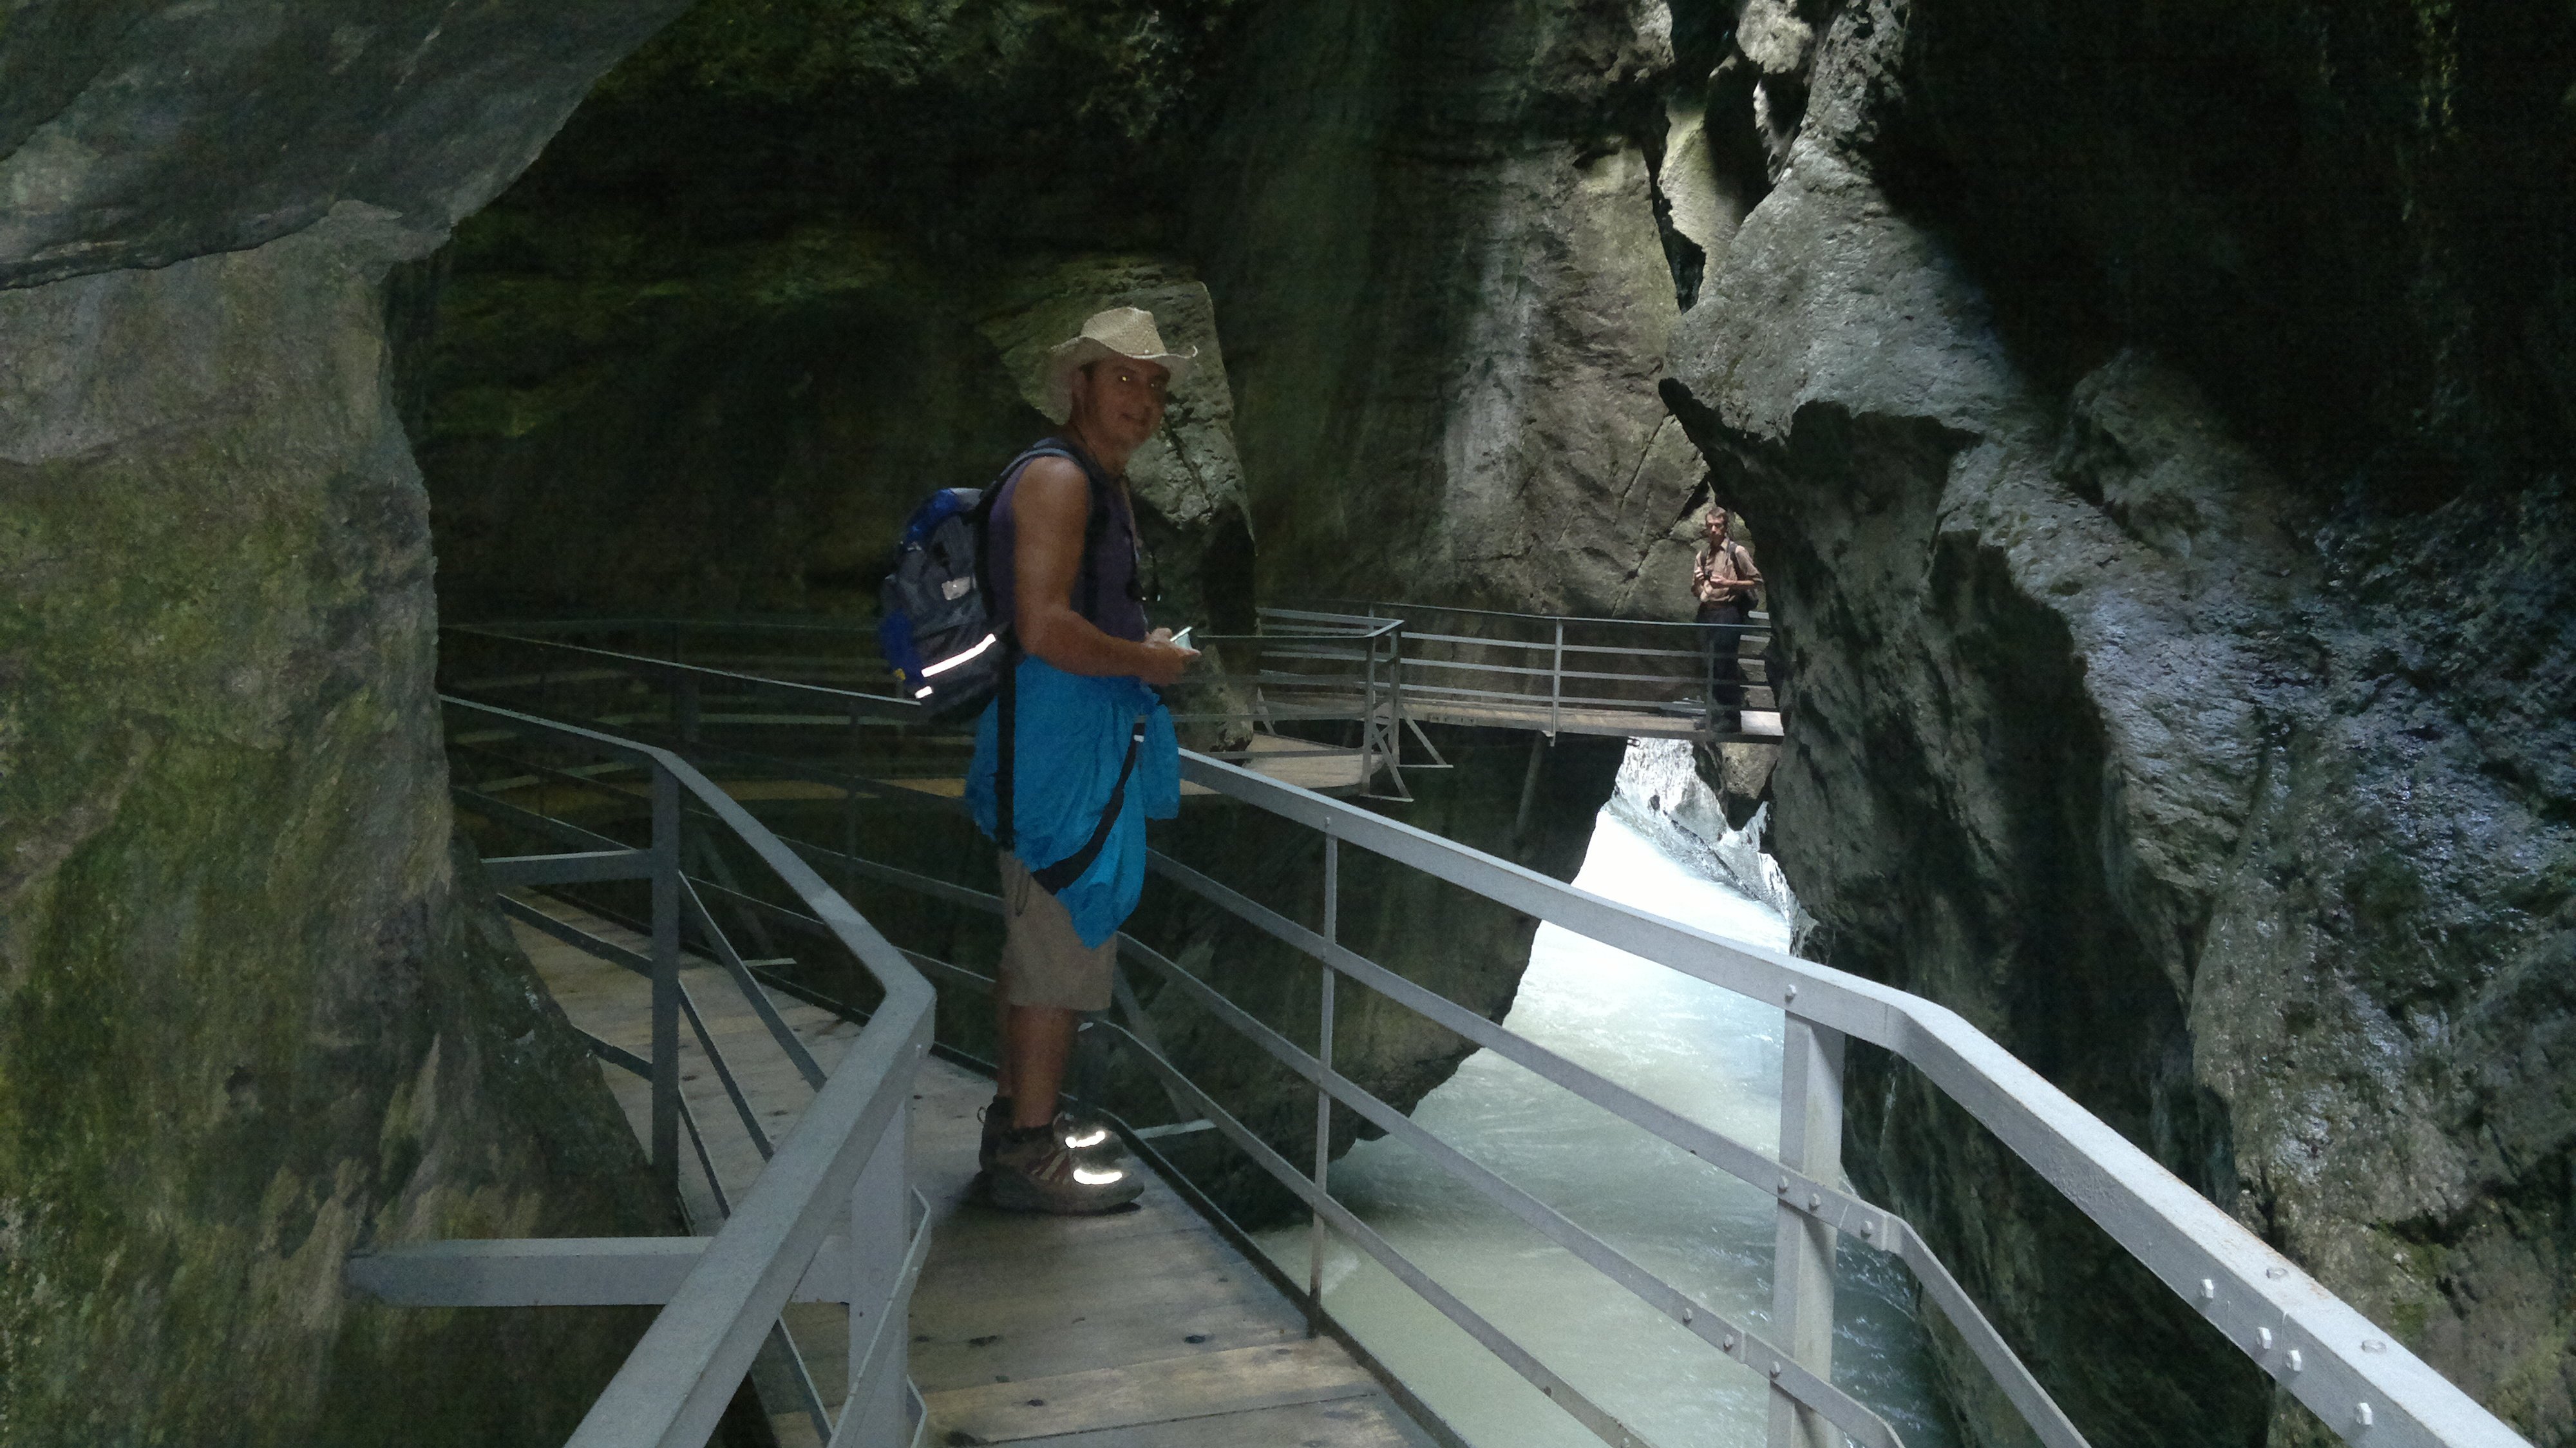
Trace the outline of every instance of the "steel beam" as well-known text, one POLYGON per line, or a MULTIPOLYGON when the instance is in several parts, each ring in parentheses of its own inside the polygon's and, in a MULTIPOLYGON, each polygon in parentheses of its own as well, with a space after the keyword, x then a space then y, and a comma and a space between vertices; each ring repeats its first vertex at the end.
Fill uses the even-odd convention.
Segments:
MULTIPOLYGON (((390 1305, 413 1307, 491 1307, 657 1305, 670 1301, 713 1239, 704 1237, 457 1239, 394 1246, 350 1254, 346 1271, 348 1283, 390 1305)), ((846 1237, 826 1238, 790 1300, 801 1302, 849 1301, 851 1275, 846 1237)))
POLYGON ((483 861, 484 868, 496 885, 506 888, 649 878, 651 871, 650 851, 625 849, 549 855, 499 857, 483 861))

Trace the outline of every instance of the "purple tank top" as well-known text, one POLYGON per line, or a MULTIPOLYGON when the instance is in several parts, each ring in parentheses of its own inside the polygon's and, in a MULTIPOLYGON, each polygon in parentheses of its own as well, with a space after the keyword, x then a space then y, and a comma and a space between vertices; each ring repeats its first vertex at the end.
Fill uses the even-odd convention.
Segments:
MULTIPOLYGON (((1093 550, 1090 565, 1096 584, 1096 609, 1087 616, 1094 625, 1111 636, 1141 643, 1149 631, 1145 609, 1136 595, 1139 553, 1132 516, 1123 492, 1094 467, 1085 468, 1106 505, 1106 520, 1093 550)), ((987 566, 996 616, 1016 620, 1016 522, 1014 506, 1017 486, 1026 463, 1014 468, 1003 483, 989 518, 987 566)), ((1081 575, 1077 573, 1071 603, 1079 611, 1084 603, 1081 575)), ((1049 439, 1078 454, 1081 450, 1060 439, 1049 439)))

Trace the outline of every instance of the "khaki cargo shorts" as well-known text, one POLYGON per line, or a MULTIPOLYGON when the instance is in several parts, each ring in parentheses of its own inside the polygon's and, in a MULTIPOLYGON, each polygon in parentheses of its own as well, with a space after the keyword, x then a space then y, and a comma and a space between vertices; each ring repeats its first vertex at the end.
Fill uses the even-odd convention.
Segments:
POLYGON ((1084 946, 1062 901, 1038 884, 1016 856, 1006 851, 999 854, 1006 927, 997 987, 1000 1000, 1012 1005, 1102 1012, 1111 1005, 1116 940, 1114 936, 1097 947, 1084 946))

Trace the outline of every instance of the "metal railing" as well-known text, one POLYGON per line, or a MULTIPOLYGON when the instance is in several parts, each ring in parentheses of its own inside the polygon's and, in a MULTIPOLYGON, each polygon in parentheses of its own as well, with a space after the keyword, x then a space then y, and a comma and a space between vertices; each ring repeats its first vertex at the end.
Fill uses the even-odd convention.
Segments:
POLYGON ((1125 951, 1317 1089, 1317 1160, 1307 1175, 1149 1049, 1141 1053, 1164 1083, 1309 1205, 1317 1227, 1339 1231, 1607 1443, 1629 1448, 1644 1441, 1423 1272, 1328 1194, 1329 1113, 1335 1102, 1357 1112, 1770 1384, 1773 1448, 1837 1441, 1893 1448, 1896 1430, 1831 1383, 1834 1251, 1845 1241, 1901 1260, 2044 1445, 2073 1448, 2086 1442, 1910 1224, 1840 1187, 1841 1083, 1845 1041, 1858 1038, 1904 1059, 1996 1136, 2348 1443, 2507 1448, 2525 1441, 2377 1327, 2062 1092, 1948 1009, 1886 986, 1632 909, 1409 826, 1210 760, 1185 756, 1184 779, 1323 834, 1327 847, 1320 931, 1302 926, 1158 852, 1153 871, 1319 962, 1325 974, 1318 1052, 1309 1055, 1167 959, 1133 941, 1125 951), (1690 1121, 1346 949, 1337 938, 1339 847, 1346 843, 1677 972, 1783 1008, 1786 1029, 1777 1155, 1690 1121), (1698 1301, 1417 1125, 1332 1069, 1330 982, 1338 975, 1372 989, 1776 1198, 1772 1334, 1766 1338, 1698 1301))
MULTIPOLYGON (((838 1416, 826 1414, 806 1384, 806 1406, 831 1448, 893 1448, 916 1440, 924 1419, 907 1373, 908 1301, 928 1243, 926 1206, 909 1185, 905 1140, 914 1080, 930 1042, 935 994, 917 970, 798 855, 695 767, 668 750, 453 697, 449 737, 496 734, 641 773, 650 838, 635 843, 528 808, 468 783, 457 788, 459 805, 511 830, 571 845, 570 851, 490 859, 486 869, 504 887, 643 886, 650 948, 646 957, 574 930, 554 932, 595 954, 651 976, 651 1059, 590 1036, 593 1053, 650 1081, 649 1157, 659 1182, 677 1197, 684 1127, 724 1218, 712 1237, 471 1240, 408 1244, 352 1255, 349 1279, 389 1303, 414 1307, 660 1304, 663 1308, 569 1441, 576 1448, 703 1445, 766 1343, 782 1339, 781 1314, 790 1301, 846 1304, 848 1315, 847 1392, 838 1416), (682 868, 685 811, 713 824, 762 866, 883 996, 828 1077, 784 1023, 682 868), (680 976, 684 925, 706 944, 816 1094, 782 1141, 769 1143, 742 1098, 680 976), (726 1201, 702 1132, 681 1097, 679 1028, 688 1020, 768 1161, 741 1202, 726 1201)), ((540 770, 558 780, 598 788, 599 764, 540 770)))
MULTIPOLYGON (((652 733, 694 750, 718 741, 774 757, 856 752, 881 761, 901 753, 923 769, 953 772, 964 720, 938 720, 885 686, 873 631, 851 623, 603 618, 448 627, 442 652, 442 687, 453 693, 589 722, 596 727, 652 733)), ((1263 608, 1258 634, 1194 634, 1208 660, 1168 692, 1177 725, 1202 726, 1210 756, 1292 770, 1309 781, 1340 777, 1338 792, 1407 801, 1405 733, 1415 736, 1414 768, 1447 768, 1437 748, 1405 714, 1400 620, 1263 608), (1346 725, 1349 746, 1304 738, 1346 725)))
MULTIPOLYGON (((1536 615, 1407 603, 1351 602, 1321 608, 1260 608, 1255 634, 1197 633, 1210 658, 1169 691, 1178 724, 1216 726, 1231 744, 1207 740, 1209 754, 1278 770, 1292 760, 1333 763, 1349 780, 1335 791, 1410 801, 1404 769, 1447 767, 1424 723, 1530 729, 1551 740, 1561 733, 1776 741, 1784 693, 1767 615, 1736 625, 1536 615), (1347 745, 1314 738, 1346 726, 1347 745), (1245 741, 1237 725, 1264 736, 1245 741)), ((852 749, 887 731, 942 732, 890 687, 869 626, 830 620, 684 620, 641 616, 450 627, 449 637, 469 643, 473 663, 450 670, 445 686, 478 697, 535 689, 557 708, 614 728, 649 722, 694 745, 713 726, 757 728, 770 735, 847 726, 852 749), (614 687, 636 677, 653 680, 668 696, 659 712, 640 711, 614 687), (602 686, 591 703, 577 702, 584 686, 602 686)), ((1334 769, 1303 771, 1309 783, 1334 769)))
MULTIPOLYGON (((2043 1444, 2072 1448, 2085 1440, 1910 1223, 1841 1187, 1841 1083, 1845 1042, 1856 1038, 1898 1055, 1978 1120, 2341 1437, 2361 1444, 2501 1448, 2523 1441, 2380 1330, 2080 1106, 1944 1007, 1865 980, 1635 910, 1358 808, 1201 755, 1184 755, 1186 781, 1323 836, 1324 872, 1318 924, 1310 928, 1159 851, 1150 858, 1154 874, 1317 962, 1322 990, 1315 1051, 1304 1050, 1143 940, 1122 934, 1120 955, 1312 1086, 1317 1100, 1311 1171, 1243 1122, 1168 1057, 1123 973, 1115 993, 1125 1025, 1100 1023, 1158 1082, 1180 1121, 1210 1126, 1307 1205, 1313 1224, 1307 1306, 1320 1315, 1322 1241, 1338 1232, 1605 1442, 1633 1448, 1647 1440, 1428 1274, 1330 1194, 1333 1111, 1348 1110, 1400 1141, 1769 1384, 1772 1444, 1899 1444, 1896 1429, 1833 1383, 1834 1255, 1846 1242, 1899 1259, 2043 1444), (1684 1118, 1347 948, 1339 930, 1342 846, 1362 849, 1514 910, 1784 1010, 1780 1145, 1772 1153, 1684 1118), (1344 979, 1384 996, 1774 1197, 1774 1300, 1766 1331, 1715 1310, 1439 1138, 1334 1068, 1334 983, 1344 979)), ((861 855, 852 829, 839 849, 799 840, 789 847, 816 868, 994 913, 995 896, 861 855)), ((910 951, 913 964, 958 986, 986 989, 986 976, 910 951)), ((883 786, 808 765, 796 777, 842 780, 849 799, 883 786)))
MULTIPOLYGON (((1428 1275, 1330 1195, 1331 1112, 1346 1108, 1393 1135, 1769 1384, 1772 1443, 1896 1445, 1895 1429, 1832 1384, 1833 1255, 1846 1242, 1899 1259, 2044 1444, 2070 1448, 2085 1441, 1910 1224, 1840 1187, 1841 1083, 1845 1042, 1855 1038, 1893 1052, 1968 1112, 2346 1442, 2500 1448, 2524 1441, 2404 1348, 2109 1127, 1946 1008, 1888 987, 1626 907, 1430 834, 1215 759, 1184 755, 1186 781, 1322 835, 1325 861, 1319 929, 1295 922, 1165 854, 1152 855, 1155 874, 1319 963, 1322 1004, 1315 1051, 1307 1053, 1143 941, 1122 934, 1120 953, 1316 1089, 1315 1158, 1309 1173, 1229 1112, 1167 1057, 1123 976, 1116 991, 1127 1025, 1108 1027, 1153 1075, 1184 1120, 1205 1121, 1308 1205, 1317 1235, 1338 1231, 1605 1441, 1626 1447, 1644 1439, 1428 1275), (1785 1025, 1779 1150, 1770 1153, 1685 1119, 1346 948, 1339 935, 1340 848, 1347 844, 1702 981, 1781 1007, 1785 1025), (1773 1305, 1768 1335, 1710 1309, 1518 1187, 1477 1164, 1333 1068, 1333 983, 1342 978, 1379 993, 1773 1196, 1776 1218, 1773 1305)), ((814 866, 980 910, 998 911, 993 896, 862 855, 854 814, 838 848, 797 840, 791 854, 814 866)), ((886 793, 884 783, 809 763, 790 765, 734 753, 737 766, 837 784, 845 801, 886 793)), ((908 951, 914 965, 977 989, 984 976, 908 951)), ((800 923, 807 930, 839 931, 800 886, 800 923)), ((711 802, 713 786, 691 773, 693 795, 711 802)))
POLYGON ((1743 625, 1527 614, 1426 604, 1354 601, 1328 605, 1403 620, 1404 682, 1411 717, 1438 722, 1535 729, 1551 738, 1562 732, 1632 736, 1776 739, 1776 727, 1748 728, 1743 710, 1776 722, 1781 693, 1769 615, 1755 614, 1743 625))
POLYGON ((1413 767, 1446 768, 1447 763, 1406 712, 1402 619, 1266 607, 1258 609, 1259 631, 1252 634, 1197 634, 1192 641, 1207 647, 1213 660, 1250 655, 1250 670, 1194 670, 1165 694, 1175 703, 1175 723, 1247 724, 1270 737, 1265 747, 1207 751, 1209 756, 1238 762, 1349 758, 1359 796, 1411 801, 1404 779, 1404 734, 1410 729, 1426 762, 1413 767), (1356 748, 1320 747, 1280 736, 1281 726, 1355 725, 1356 748), (1376 783, 1382 773, 1388 782, 1381 792, 1376 783))

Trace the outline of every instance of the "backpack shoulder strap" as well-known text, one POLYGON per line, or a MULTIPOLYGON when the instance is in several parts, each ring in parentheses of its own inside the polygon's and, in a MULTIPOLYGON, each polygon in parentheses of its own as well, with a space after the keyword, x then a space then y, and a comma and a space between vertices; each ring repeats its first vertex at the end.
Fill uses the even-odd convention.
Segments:
MULTIPOLYGON (((1080 576, 1080 611, 1085 618, 1097 620, 1098 584, 1094 559, 1108 523, 1107 489, 1097 466, 1077 449, 1051 436, 1030 447, 1012 461, 977 503, 972 516, 977 535, 977 584, 984 598, 991 599, 989 528, 991 516, 1005 487, 1013 482, 1039 457, 1059 457, 1074 462, 1084 473, 1090 490, 1080 576)), ((997 702, 996 842, 1003 851, 1015 851, 1016 739, 1016 672, 1022 655, 1013 619, 995 619, 991 622, 1004 647, 997 702)))

